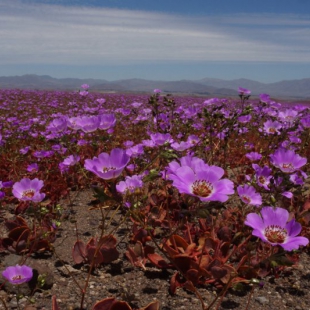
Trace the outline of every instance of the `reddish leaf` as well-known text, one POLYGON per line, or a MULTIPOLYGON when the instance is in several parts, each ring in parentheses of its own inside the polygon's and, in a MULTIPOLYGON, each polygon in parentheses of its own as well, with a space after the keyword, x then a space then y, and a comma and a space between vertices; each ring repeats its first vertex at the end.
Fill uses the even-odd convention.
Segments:
POLYGON ((17 227, 23 226, 28 227, 28 225, 26 221, 21 217, 17 216, 15 220, 13 221, 9 221, 9 220, 5 222, 5 225, 9 231, 17 227))
POLYGON ((193 269, 189 269, 186 273, 186 278, 190 281, 195 285, 198 284, 199 276, 199 274, 197 270, 193 269))
POLYGON ((220 279, 226 276, 227 274, 227 270, 222 267, 214 266, 210 269, 210 271, 212 275, 215 279, 220 279))
POLYGON ((226 258, 228 256, 230 248, 230 244, 229 242, 225 242, 221 245, 220 250, 223 258, 226 258))
POLYGON ((86 256, 86 249, 85 244, 81 241, 79 240, 75 242, 72 252, 72 256, 75 263, 78 264, 82 263, 85 260, 86 256))
POLYGON ((152 263, 157 267, 160 268, 167 268, 171 267, 171 264, 169 264, 159 255, 155 253, 151 254, 148 254, 147 257, 151 262, 152 263))
POLYGON ((128 304, 127 302, 123 301, 117 301, 111 306, 110 310, 132 310, 132 309, 128 304))
POLYGON ((107 235, 109 236, 104 236, 97 242, 102 246, 103 246, 107 248, 112 248, 116 246, 117 242, 116 238, 112 235, 107 235))
POLYGON ((28 236, 29 236, 30 230, 27 226, 22 226, 20 227, 16 227, 11 230, 8 235, 8 237, 16 241, 20 239, 21 240, 27 240, 28 236), (23 236, 23 238, 20 237, 23 236))
POLYGON ((109 263, 119 258, 119 253, 116 248, 108 248, 102 247, 104 248, 100 248, 100 252, 102 256, 102 263, 109 263))
POLYGON ((115 301, 115 298, 113 297, 108 297, 110 298, 106 298, 98 302, 93 306, 92 310, 110 310, 112 305, 115 301))
POLYGON ((186 273, 190 268, 192 259, 188 256, 178 255, 173 258, 174 262, 177 267, 182 273, 186 273))
POLYGON ((159 302, 157 301, 153 301, 155 302, 152 302, 145 307, 144 307, 138 310, 159 310, 159 302))
POLYGON ((178 287, 183 287, 181 286, 185 283, 183 281, 183 284, 180 278, 179 272, 176 272, 171 278, 170 283, 170 287, 169 289, 171 294, 173 295, 175 294, 178 287))
POLYGON ((144 258, 138 257, 133 250, 134 249, 129 248, 128 249, 125 254, 126 256, 130 261, 133 266, 140 267, 144 270, 145 270, 145 265, 146 259, 144 258))
POLYGON ((98 265, 102 263, 103 262, 103 258, 102 254, 98 249, 97 251, 97 247, 93 246, 87 246, 87 260, 90 262, 94 262, 95 265, 98 265))
POLYGON ((170 241, 172 245, 173 245, 173 247, 175 243, 178 248, 182 248, 185 251, 189 245, 183 238, 177 235, 173 235, 170 237, 170 241))
POLYGON ((133 250, 136 255, 136 256, 141 257, 145 258, 144 257, 144 250, 141 242, 139 241, 137 241, 133 249, 133 250))

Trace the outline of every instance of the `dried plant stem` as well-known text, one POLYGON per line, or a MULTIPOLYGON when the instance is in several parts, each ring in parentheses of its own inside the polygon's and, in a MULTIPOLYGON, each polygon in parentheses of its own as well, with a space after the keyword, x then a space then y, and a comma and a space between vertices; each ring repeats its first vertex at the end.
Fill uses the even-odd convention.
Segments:
POLYGON ((5 310, 9 310, 8 309, 4 300, 1 296, 0 298, 0 302, 1 301, 3 305, 5 310))

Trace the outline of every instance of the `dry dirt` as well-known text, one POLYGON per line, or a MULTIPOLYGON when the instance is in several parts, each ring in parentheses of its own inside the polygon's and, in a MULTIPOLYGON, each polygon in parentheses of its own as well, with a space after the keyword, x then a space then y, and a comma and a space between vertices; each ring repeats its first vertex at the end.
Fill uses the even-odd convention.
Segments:
MULTIPOLYGON (((32 255, 27 259, 26 264, 32 267, 36 272, 47 275, 44 288, 34 291, 29 299, 23 298, 19 301, 20 309, 34 310, 39 309, 51 309, 51 297, 56 294, 58 304, 60 309, 80 309, 81 294, 79 286, 83 287, 87 276, 87 265, 76 265, 73 261, 71 251, 77 235, 84 241, 97 234, 101 216, 98 210, 89 211, 90 203, 93 199, 92 192, 84 191, 77 195, 73 193, 72 198, 72 206, 68 206, 67 202, 63 202, 65 216, 55 242, 55 253, 40 255, 32 255)), ((129 244, 128 234, 129 230, 125 226, 115 235, 119 242, 117 248, 120 253, 120 258, 110 264, 104 265, 96 269, 90 278, 84 305, 84 309, 91 309, 95 302, 107 297, 115 296, 117 300, 126 300, 134 310, 144 306, 154 300, 159 300, 160 310, 172 310, 185 309, 198 310, 202 308, 200 302, 194 294, 183 289, 179 289, 175 295, 169 295, 169 282, 174 270, 159 270, 150 264, 146 266, 146 271, 132 266, 124 254, 129 244)), ((240 290, 230 289, 219 305, 215 305, 212 309, 241 309, 269 309, 273 310, 278 309, 310 310, 310 265, 309 253, 303 252, 300 257, 298 264, 288 268, 278 278, 270 277, 266 278, 262 287, 255 286, 252 290, 250 286, 245 286, 240 290)), ((17 309, 16 294, 16 288, 7 282, 0 291, 0 297, 9 309, 17 309)), ((20 262, 21 257, 14 254, 2 253, 0 267, 1 271, 6 267, 20 262)), ((217 292, 212 286, 200 287, 199 291, 207 306, 214 298, 217 292)), ((12 209, 7 208, 1 215, 0 227, 3 226, 4 218, 12 217, 14 213, 13 206, 12 209)), ((31 283, 19 286, 20 292, 31 295, 31 283)), ((5 309, 4 305, 0 303, 0 308, 5 309)), ((111 227, 115 227, 116 223, 112 222, 111 227)))

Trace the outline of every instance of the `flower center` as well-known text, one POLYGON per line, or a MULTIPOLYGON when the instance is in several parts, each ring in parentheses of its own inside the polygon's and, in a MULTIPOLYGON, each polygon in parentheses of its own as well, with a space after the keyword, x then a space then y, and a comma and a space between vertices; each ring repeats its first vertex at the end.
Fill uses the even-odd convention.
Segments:
POLYGON ((212 184, 204 180, 197 180, 193 182, 192 186, 192 190, 193 194, 202 197, 209 197, 213 190, 213 188, 212 184))
POLYGON ((266 227, 264 233, 268 241, 272 243, 284 243, 285 240, 287 236, 287 230, 277 225, 271 225, 267 227, 266 227))
POLYGON ((266 182, 266 180, 264 176, 259 176, 258 180, 261 184, 265 184, 266 182))
POLYGON ((106 172, 117 170, 116 169, 115 167, 103 167, 102 170, 103 173, 107 173, 106 172))
POLYGON ((25 190, 22 195, 22 197, 32 198, 35 194, 35 191, 32 189, 28 189, 30 190, 25 190))
POLYGON ((16 275, 13 277, 12 278, 13 281, 18 280, 24 279, 23 278, 23 276, 21 275, 16 275))
POLYGON ((273 127, 270 127, 269 130, 270 133, 275 133, 276 131, 277 130, 273 127))
POLYGON ((249 204, 251 201, 251 199, 247 196, 244 195, 241 197, 244 203, 245 202, 247 204, 249 204))
POLYGON ((282 164, 282 168, 285 169, 287 169, 291 171, 292 170, 294 170, 294 168, 292 164, 290 163, 286 163, 288 164, 282 164))

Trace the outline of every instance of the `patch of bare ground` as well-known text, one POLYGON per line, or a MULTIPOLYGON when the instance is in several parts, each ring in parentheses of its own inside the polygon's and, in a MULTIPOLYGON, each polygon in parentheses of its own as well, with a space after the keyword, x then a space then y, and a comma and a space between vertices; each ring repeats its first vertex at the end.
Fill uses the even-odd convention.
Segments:
MULTIPOLYGON (((98 233, 98 228, 101 224, 100 210, 89 210, 93 199, 92 191, 84 191, 80 193, 71 193, 71 204, 67 201, 62 201, 63 211, 63 220, 54 243, 55 253, 34 254, 27 258, 26 263, 34 269, 37 273, 46 275, 43 287, 34 291, 31 283, 21 285, 18 289, 7 282, 0 291, 0 297, 2 301, 0 308, 4 310, 4 303, 10 309, 18 309, 16 298, 17 293, 22 293, 30 298, 22 298, 19 302, 20 309, 51 309, 51 298, 55 294, 60 309, 80 309, 81 291, 84 287, 89 265, 75 264, 72 258, 72 248, 78 237, 85 242, 98 233)), ((180 288, 175 295, 169 294, 170 279, 174 270, 161 270, 150 264, 146 264, 146 270, 133 267, 124 254, 130 244, 130 229, 124 223, 114 234, 118 241, 117 249, 120 253, 119 258, 111 263, 103 265, 95 269, 91 275, 85 298, 84 309, 91 309, 96 302, 104 298, 113 296, 118 300, 127 301, 134 310, 147 305, 152 301, 158 300, 161 310, 189 309, 196 310, 201 309, 201 303, 194 293, 180 288)), ((261 286, 244 286, 229 289, 225 296, 219 297, 218 302, 211 308, 220 310, 235 309, 241 310, 250 309, 261 309, 268 310, 283 309, 306 310, 310 309, 310 264, 309 253, 302 252, 298 264, 288 268, 277 278, 271 277, 262 280, 261 286)), ((218 292, 211 285, 197 288, 206 305, 210 305, 218 292)), ((1 269, 21 262, 21 257, 4 251, 1 255, 1 269)), ((120 210, 110 224, 109 229, 116 227, 123 216, 120 210)), ((3 220, 13 216, 14 208, 2 212, 1 226, 3 227, 3 220)))

